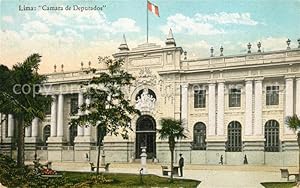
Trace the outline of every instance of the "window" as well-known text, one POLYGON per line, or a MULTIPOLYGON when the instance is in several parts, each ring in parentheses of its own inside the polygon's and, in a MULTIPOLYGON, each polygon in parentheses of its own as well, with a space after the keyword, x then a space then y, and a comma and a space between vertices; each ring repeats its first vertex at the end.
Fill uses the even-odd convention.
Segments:
POLYGON ((206 137, 206 127, 204 123, 200 122, 199 122, 194 125, 194 135, 193 139, 194 137, 193 144, 193 149, 200 150, 205 150, 206 148, 206 141, 205 143, 206 137))
POLYGON ((267 86, 266 89, 266 105, 278 105, 279 103, 279 86, 267 86))
POLYGON ((45 146, 46 144, 48 137, 50 137, 50 125, 46 125, 43 130, 43 140, 45 146))
POLYGON ((279 152, 279 146, 280 148, 279 141, 279 123, 277 121, 273 120, 270 120, 266 122, 265 127, 265 151, 268 152, 279 152))
POLYGON ((70 145, 74 146, 74 142, 75 138, 77 135, 77 126, 73 125, 71 125, 69 129, 69 141, 70 145))
POLYGON ((70 115, 71 114, 72 115, 76 115, 78 112, 78 98, 71 98, 70 115))
POLYGON ((232 88, 234 89, 230 89, 229 92, 229 107, 240 107, 241 105, 241 89, 240 89, 232 88))
POLYGON ((206 90, 204 89, 195 89, 194 92, 194 108, 205 108, 206 104, 206 90))
POLYGON ((241 124, 237 121, 233 121, 229 123, 228 128, 228 135, 227 146, 226 150, 229 152, 240 152, 242 147, 241 136, 241 124))

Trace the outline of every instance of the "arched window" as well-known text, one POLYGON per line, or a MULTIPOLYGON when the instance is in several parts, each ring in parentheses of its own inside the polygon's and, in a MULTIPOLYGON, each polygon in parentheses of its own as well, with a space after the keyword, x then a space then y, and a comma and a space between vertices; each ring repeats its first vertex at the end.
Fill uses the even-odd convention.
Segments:
POLYGON ((194 125, 193 136, 194 136, 193 143, 193 149, 200 150, 205 150, 206 148, 206 141, 205 143, 206 137, 206 127, 204 123, 200 122, 199 122, 194 125))
POLYGON ((280 143, 279 138, 279 123, 275 120, 270 120, 266 122, 265 127, 265 151, 268 152, 279 152, 280 143))
POLYGON ((43 142, 45 146, 46 144, 46 140, 47 142, 48 137, 50 137, 50 125, 46 125, 43 130, 43 142))
POLYGON ((69 129, 69 141, 70 145, 74 146, 74 142, 75 138, 77 135, 77 126, 73 125, 71 125, 69 129))
POLYGON ((228 133, 227 146, 226 150, 229 152, 240 152, 242 148, 241 133, 241 124, 237 121, 233 121, 229 123, 228 128, 228 133))

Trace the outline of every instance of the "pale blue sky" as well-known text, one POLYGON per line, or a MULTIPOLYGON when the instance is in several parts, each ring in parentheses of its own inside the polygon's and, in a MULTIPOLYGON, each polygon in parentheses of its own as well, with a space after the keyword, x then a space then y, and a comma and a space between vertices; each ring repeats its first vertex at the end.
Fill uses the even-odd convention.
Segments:
MULTIPOLYGON (((130 49, 146 40, 146 0, 140 0, 51 0, 0 0, 1 6, 1 33, 0 37, 1 47, 1 63, 11 65, 17 61, 21 61, 29 54, 35 52, 41 53, 46 64, 42 66, 42 71, 50 72, 49 67, 64 62, 66 69, 75 69, 80 66, 80 61, 86 62, 90 60, 96 63, 98 55, 110 55, 116 51, 124 32, 130 49), (91 6, 105 6, 102 11, 47 11, 39 9, 38 5, 60 6, 64 8, 68 5, 91 6), (33 6, 37 7, 37 11, 19 11, 19 5, 33 6)), ((149 12, 149 25, 150 41, 163 45, 168 29, 172 28, 178 46, 182 46, 188 53, 189 57, 209 57, 209 47, 213 46, 216 50, 223 44, 225 55, 245 53, 247 43, 251 41, 256 51, 256 43, 261 40, 263 51, 284 49, 286 46, 285 42, 289 37, 292 41, 291 47, 297 47, 297 40, 300 36, 300 0, 229 0, 225 1, 217 0, 152 0, 159 8, 160 18, 149 12)))

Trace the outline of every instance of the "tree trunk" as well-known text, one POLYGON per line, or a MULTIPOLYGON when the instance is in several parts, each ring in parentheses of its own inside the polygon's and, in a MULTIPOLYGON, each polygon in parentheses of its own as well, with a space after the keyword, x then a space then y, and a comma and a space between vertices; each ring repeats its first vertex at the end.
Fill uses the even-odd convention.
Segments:
POLYGON ((173 182, 173 170, 174 156, 174 150, 171 150, 171 166, 170 164, 171 168, 170 166, 171 170, 171 182, 173 182))
POLYGON ((96 164, 97 168, 96 173, 98 176, 99 172, 100 158, 101 150, 101 142, 99 138, 98 148, 97 161, 97 166, 96 164))
POLYGON ((169 181, 173 182, 173 170, 174 156, 175 145, 175 141, 174 137, 169 137, 169 147, 171 154, 171 166, 170 164, 171 170, 170 168, 171 172, 171 180, 169 181))
POLYGON ((17 166, 19 167, 23 167, 24 165, 24 133, 25 129, 24 131, 25 126, 24 125, 24 121, 23 117, 19 117, 15 119, 17 119, 17 166))
POLYGON ((297 136, 298 148, 299 146, 298 155, 298 171, 299 175, 298 176, 298 180, 297 180, 299 183, 300 179, 300 131, 298 131, 297 136))

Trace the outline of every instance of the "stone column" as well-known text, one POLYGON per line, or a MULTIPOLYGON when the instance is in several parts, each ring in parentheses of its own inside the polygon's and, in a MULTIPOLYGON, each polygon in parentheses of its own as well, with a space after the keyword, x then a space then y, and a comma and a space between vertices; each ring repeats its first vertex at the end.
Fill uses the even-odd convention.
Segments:
POLYGON ((35 117, 32 122, 32 129, 31 136, 34 137, 38 137, 38 130, 39 122, 39 118, 35 117))
POLYGON ((209 86, 209 91, 208 110, 208 119, 209 123, 208 128, 208 135, 212 136, 215 135, 216 135, 216 107, 215 90, 215 83, 210 83, 209 86))
MULTIPOLYGON (((90 125, 86 125, 88 126, 84 127, 84 136, 86 137, 90 137, 91 135, 91 126, 90 125)), ((86 98, 86 104, 87 106, 90 105, 90 98, 86 98)), ((86 111, 87 115, 89 112, 87 109, 86 111)))
POLYGON ((3 121, 1 126, 2 136, 3 139, 7 137, 6 131, 7 127, 7 123, 6 116, 5 114, 2 114, 2 121, 3 121))
POLYGON ((12 137, 14 136, 14 119, 12 114, 9 114, 8 117, 8 135, 7 136, 11 138, 12 137))
POLYGON ((188 127, 188 84, 182 84, 181 87, 182 91, 180 92, 182 92, 181 97, 182 97, 181 102, 181 117, 183 126, 187 131, 188 127))
MULTIPOLYGON (((292 116, 294 112, 293 106, 294 104, 293 97, 293 78, 287 77, 285 80, 286 87, 285 88, 285 114, 284 118, 288 116, 292 116)), ((286 125, 285 124, 284 134, 288 135, 290 134, 294 134, 292 130, 286 125)))
MULTIPOLYGON (((245 87, 245 135, 248 136, 253 135, 253 131, 252 124, 253 126, 252 119, 252 110, 253 100, 252 102, 253 94, 253 85, 252 80, 246 80, 245 87)), ((258 86, 258 91, 260 90, 260 86, 258 86)), ((258 100, 257 103, 259 103, 258 100)))
POLYGON ((57 135, 57 98, 54 94, 52 97, 51 112, 51 131, 50 136, 52 137, 56 137, 57 135))
POLYGON ((64 105, 63 107, 64 102, 64 98, 63 94, 59 94, 58 99, 58 110, 57 117, 58 115, 57 120, 57 137, 63 137, 63 131, 64 115, 63 109, 64 105))
MULTIPOLYGON (((80 108, 82 105, 84 101, 83 94, 81 91, 78 95, 78 108, 79 106, 78 114, 81 115, 82 115, 82 110, 81 112, 80 108)), ((84 127, 80 126, 79 125, 77 129, 78 133, 77 131, 77 136, 83 136, 84 132, 84 127)))
POLYGON ((224 135, 224 82, 220 82, 219 84, 218 82, 218 90, 217 107, 217 135, 224 135))
POLYGON ((27 126, 25 129, 25 137, 31 137, 31 126, 27 126))
POLYGON ((299 118, 300 116, 300 78, 296 78, 296 112, 295 112, 298 116, 299 118))
POLYGON ((255 105, 254 122, 254 135, 259 136, 263 135, 262 134, 263 127, 262 122, 262 79, 260 78, 255 80, 255 105))
POLYGON ((47 152, 48 150, 48 160, 51 161, 60 161, 63 159, 63 155, 62 150, 63 150, 62 145, 63 145, 65 141, 63 136, 64 132, 64 104, 64 97, 62 93, 57 96, 59 97, 53 96, 53 100, 51 108, 51 135, 48 139, 47 141, 48 145, 47 152))
POLYGON ((24 140, 25 142, 25 157, 27 160, 31 160, 34 159, 34 155, 36 154, 36 145, 37 145, 39 141, 38 134, 38 126, 39 120, 36 116, 32 121, 31 126, 25 128, 29 128, 25 131, 29 133, 26 133, 31 136, 26 136, 24 140))

